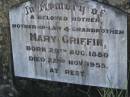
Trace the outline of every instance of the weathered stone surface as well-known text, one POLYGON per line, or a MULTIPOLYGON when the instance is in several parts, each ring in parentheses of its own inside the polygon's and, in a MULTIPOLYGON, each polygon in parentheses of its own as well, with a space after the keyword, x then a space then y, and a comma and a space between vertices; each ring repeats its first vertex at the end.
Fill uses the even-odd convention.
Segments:
MULTIPOLYGON (((12 89, 12 85, 11 84, 11 88, 9 84, 13 83, 12 82, 11 79, 12 81, 12 73, 9 68, 12 66, 10 66, 11 62, 10 55, 11 55, 10 46, 10 37, 9 20, 9 10, 11 6, 16 5, 22 2, 29 1, 27 0, 0 0, 0 97, 6 97, 11 96, 13 95, 9 93, 9 95, 5 92, 12 89), (7 84, 9 85, 6 85, 7 84), (3 88, 4 87, 6 88, 3 88)), ((125 10, 125 11, 130 13, 130 7, 128 1, 129 0, 106 0, 108 1, 104 0, 94 0, 97 1, 103 2, 105 3, 109 3, 110 5, 114 5, 114 6, 122 9, 125 10)))
POLYGON ((72 2, 74 1, 55 0, 55 3, 53 0, 43 1, 35 1, 33 2, 27 2, 17 7, 13 7, 10 11, 10 26, 11 30, 12 46, 14 66, 15 76, 25 77, 55 81, 74 83, 78 84, 99 86, 103 87, 120 88, 127 88, 127 15, 123 12, 112 7, 95 2, 91 1, 84 2, 78 1, 72 2), (39 8, 41 4, 46 4, 47 11, 43 6, 39 8), (38 47, 45 50, 31 50, 38 47), (91 29, 94 31, 82 30, 84 29, 91 29), (53 6, 52 10, 49 6, 50 4, 53 6), (94 21, 88 21, 88 19, 94 19, 94 21), (33 11, 30 11, 29 8, 33 8, 33 11), (43 28, 44 26, 50 28, 50 29, 43 28), (58 6, 63 6, 60 8, 55 8, 58 6), (54 17, 60 17, 60 20, 54 17), (77 28, 83 29, 81 30, 76 30, 77 28), (67 10, 65 6, 69 6, 67 10), (62 60, 60 61, 54 61, 52 60, 62 60), (103 31, 96 31, 98 29, 103 31), (85 8, 84 10, 80 10, 80 9, 85 8), (70 6, 74 7, 70 9, 70 6), (58 52, 55 50, 61 50, 58 52), (84 18, 86 20, 81 20, 84 18), (54 27, 57 29, 55 31, 54 27), (18 18, 18 21, 15 19, 18 18), (98 64, 98 66, 95 65, 98 64))
POLYGON ((10 49, 10 41, 9 20, 8 16, 10 7, 21 2, 23 2, 26 0, 0 0, 0 97, 9 97, 13 96, 14 92, 13 91, 12 80, 11 82, 12 78, 12 73, 10 67, 11 69, 11 58, 10 60, 11 56, 10 58, 11 54, 10 49))

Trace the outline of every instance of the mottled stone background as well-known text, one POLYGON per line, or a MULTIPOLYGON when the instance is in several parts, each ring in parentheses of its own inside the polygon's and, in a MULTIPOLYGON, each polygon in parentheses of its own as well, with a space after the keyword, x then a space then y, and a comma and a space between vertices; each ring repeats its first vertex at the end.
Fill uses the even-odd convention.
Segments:
MULTIPOLYGON (((40 95, 40 97, 58 97, 57 94, 60 97, 87 97, 82 95, 81 94, 82 92, 84 95, 88 95, 87 93, 89 92, 90 95, 96 95, 96 92, 94 93, 88 89, 87 88, 87 92, 84 93, 85 92, 79 89, 81 88, 85 88, 82 86, 78 86, 66 84, 64 85, 60 83, 58 83, 44 82, 44 85, 43 82, 44 81, 36 81, 28 80, 30 81, 14 79, 12 74, 11 63, 12 65, 11 58, 11 46, 10 37, 9 18, 9 10, 11 6, 19 4, 29 0, 0 0, 0 97, 25 97, 25 95, 29 95, 26 97, 39 97, 38 95, 40 95), (80 96, 79 95, 76 91, 80 91, 80 96), (67 94, 67 93, 69 93, 71 94, 67 94), (14 84, 13 82, 14 80, 14 84), (77 88, 78 87, 80 88, 77 88), (56 92, 57 91, 59 92, 56 92), (71 90, 71 93, 70 92, 71 90), (65 95, 66 93, 66 96, 65 95), (76 95, 78 96, 75 96, 76 95)), ((125 11, 129 13, 130 13, 130 0, 94 0, 97 1, 112 5, 125 11)), ((128 25, 130 25, 130 22, 128 22, 128 25)), ((130 28, 128 26, 128 32, 130 28)), ((129 38, 129 33, 128 35, 128 40, 129 38)), ((128 17, 128 21, 130 21, 129 19, 128 17)), ((92 96, 90 97, 95 97, 93 96, 92 96)), ((128 44, 129 46, 129 41, 128 44)), ((128 52, 129 54, 129 49, 128 52)), ((94 91, 94 88, 93 89, 94 91)), ((87 96, 88 97, 90 96, 87 96)))

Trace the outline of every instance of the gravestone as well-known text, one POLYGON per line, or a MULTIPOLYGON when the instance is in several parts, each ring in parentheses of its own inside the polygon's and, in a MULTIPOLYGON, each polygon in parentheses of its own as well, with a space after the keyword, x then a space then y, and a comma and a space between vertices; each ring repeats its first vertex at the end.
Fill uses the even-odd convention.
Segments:
POLYGON ((11 33, 12 47, 14 67, 14 74, 16 77, 20 77, 38 79, 53 81, 63 82, 76 84, 96 86, 123 89, 127 89, 127 14, 116 8, 93 1, 87 0, 32 0, 34 1, 29 1, 18 6, 14 6, 10 11, 10 23, 11 33))

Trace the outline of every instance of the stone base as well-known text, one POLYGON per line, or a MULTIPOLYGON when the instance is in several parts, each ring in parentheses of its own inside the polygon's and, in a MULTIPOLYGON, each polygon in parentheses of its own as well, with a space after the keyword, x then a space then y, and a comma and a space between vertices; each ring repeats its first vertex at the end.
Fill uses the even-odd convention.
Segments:
POLYGON ((14 97, 14 91, 11 87, 10 85, 0 85, 0 97, 14 97))

